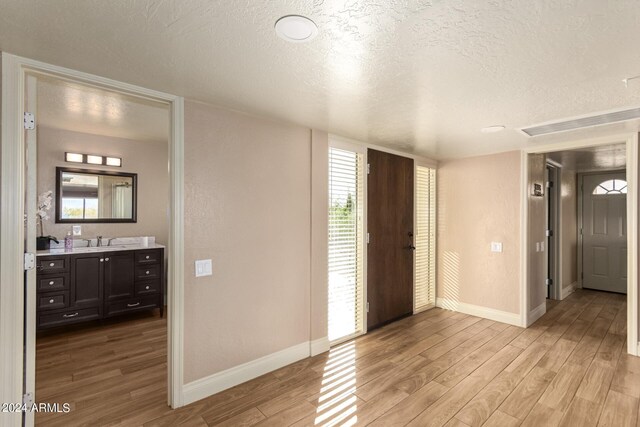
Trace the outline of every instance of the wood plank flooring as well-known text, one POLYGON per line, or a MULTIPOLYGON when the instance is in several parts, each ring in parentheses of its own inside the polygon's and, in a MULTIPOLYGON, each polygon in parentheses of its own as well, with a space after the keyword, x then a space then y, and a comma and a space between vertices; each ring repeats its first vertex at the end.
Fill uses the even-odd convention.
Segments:
POLYGON ((527 330, 442 309, 434 309, 397 322, 337 347, 322 355, 306 359, 175 411, 166 406, 166 322, 157 316, 142 316, 129 322, 80 329, 39 338, 37 345, 37 402, 70 402, 73 409, 69 414, 38 414, 35 421, 40 425, 213 426, 322 426, 345 425, 408 426, 638 426, 640 391, 640 359, 626 354, 626 296, 592 291, 578 291, 563 301, 550 304, 548 312, 527 330))

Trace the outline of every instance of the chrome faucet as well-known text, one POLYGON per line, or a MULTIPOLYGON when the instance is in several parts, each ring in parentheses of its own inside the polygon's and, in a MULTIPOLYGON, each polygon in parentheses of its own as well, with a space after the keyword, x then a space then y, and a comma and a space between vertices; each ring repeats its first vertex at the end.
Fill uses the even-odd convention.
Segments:
POLYGON ((117 238, 109 238, 107 241, 107 246, 111 246, 112 241, 116 239, 117 238))
POLYGON ((87 247, 91 247, 92 243, 92 239, 81 239, 87 242, 87 247))
POLYGON ((102 247, 103 245, 103 244, 102 240, 103 236, 97 236, 97 242, 96 246, 98 247, 102 247))

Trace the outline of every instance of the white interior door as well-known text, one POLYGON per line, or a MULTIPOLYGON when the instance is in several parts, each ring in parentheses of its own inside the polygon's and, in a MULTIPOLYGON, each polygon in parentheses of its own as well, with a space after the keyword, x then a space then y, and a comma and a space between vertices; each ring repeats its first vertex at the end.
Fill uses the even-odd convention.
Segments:
POLYGON ((626 172, 616 172, 590 175, 584 175, 582 188, 583 198, 583 287, 591 289, 622 293, 627 293, 627 258, 626 213, 626 172))

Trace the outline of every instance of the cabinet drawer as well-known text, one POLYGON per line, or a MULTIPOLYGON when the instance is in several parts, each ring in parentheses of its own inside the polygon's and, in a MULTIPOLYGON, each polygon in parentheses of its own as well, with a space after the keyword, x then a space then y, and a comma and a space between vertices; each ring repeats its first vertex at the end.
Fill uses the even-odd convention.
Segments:
POLYGON ((60 309, 68 307, 68 292, 61 292, 59 293, 54 293, 42 295, 38 295, 38 310, 47 310, 60 309))
POLYGON ((83 321, 98 319, 100 318, 100 310, 97 306, 92 308, 74 310, 69 310, 56 313, 45 313, 39 315, 38 324, 39 328, 51 327, 83 321))
POLYGON ((157 265, 153 265, 141 266, 136 268, 136 279, 153 279, 160 278, 160 266, 156 264, 157 265))
POLYGON ((37 292, 45 292, 62 290, 68 288, 68 275, 64 274, 66 275, 43 277, 38 276, 37 283, 37 292))
POLYGON ((68 272, 68 257, 43 257, 37 259, 37 270, 41 273, 49 273, 68 272))
POLYGON ((140 281, 136 283, 135 288, 136 295, 140 295, 153 294, 160 292, 161 288, 160 281, 158 280, 153 280, 151 281, 140 281))
POLYGON ((136 251, 136 262, 139 264, 146 264, 159 263, 162 258, 162 250, 143 250, 141 251, 136 251))
POLYGON ((130 299, 129 300, 113 303, 106 306, 106 316, 118 315, 122 313, 154 308, 159 307, 159 298, 158 294, 153 296, 148 296, 130 299))

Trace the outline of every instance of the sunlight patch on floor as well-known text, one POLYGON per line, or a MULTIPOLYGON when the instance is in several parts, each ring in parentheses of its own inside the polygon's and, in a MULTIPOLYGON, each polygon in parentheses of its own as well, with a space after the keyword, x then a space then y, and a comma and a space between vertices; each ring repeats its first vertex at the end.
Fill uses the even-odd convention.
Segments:
POLYGON ((357 423, 357 399, 355 395, 356 387, 356 369, 355 365, 356 355, 355 342, 351 341, 331 349, 324 371, 314 425, 324 427, 337 426, 351 426, 357 423))

